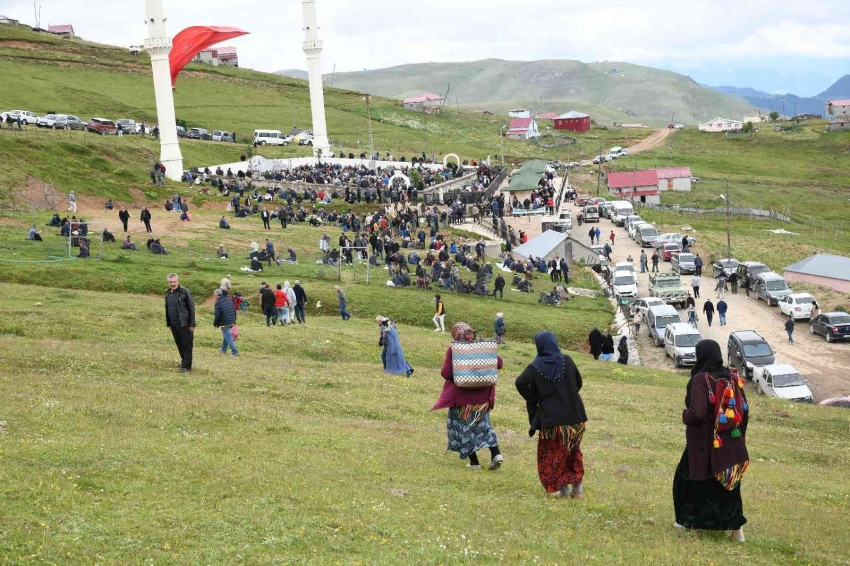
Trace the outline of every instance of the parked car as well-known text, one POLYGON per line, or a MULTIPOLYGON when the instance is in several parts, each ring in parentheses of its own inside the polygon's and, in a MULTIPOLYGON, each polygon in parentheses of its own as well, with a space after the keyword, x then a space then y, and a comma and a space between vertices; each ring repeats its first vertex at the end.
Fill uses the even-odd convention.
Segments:
POLYGON ((298 145, 301 146, 312 146, 313 144, 313 136, 311 135, 306 135, 304 136, 299 138, 298 141, 298 145))
POLYGON ((770 306, 776 306, 781 299, 793 293, 785 279, 779 274, 772 272, 765 272, 756 276, 755 293, 756 291, 756 300, 762 299, 770 306))
POLYGON ((778 304, 780 312, 795 320, 802 319, 811 319, 816 301, 816 300, 810 293, 793 293, 780 299, 778 304))
POLYGON ((648 323, 647 314, 648 309, 653 306, 664 305, 667 303, 663 299, 655 297, 644 297, 646 298, 641 298, 634 301, 630 304, 630 315, 640 314, 640 319, 648 323))
POLYGON ((138 130, 137 129, 135 121, 131 119, 120 119, 116 121, 116 126, 120 129, 123 134, 136 134, 138 130))
POLYGON ((231 142, 231 143, 235 142, 233 134, 227 131, 219 130, 214 130, 212 134, 212 141, 225 142, 231 142))
POLYGON ((758 393, 782 399, 799 402, 813 403, 813 397, 807 383, 793 366, 786 364, 771 364, 761 367, 756 367, 753 371, 753 380, 756 386, 758 393))
POLYGON ((727 357, 729 365, 737 368, 743 377, 752 379, 754 369, 775 363, 775 353, 766 340, 754 330, 734 331, 729 336, 727 344, 727 357))
POLYGON ((663 346, 664 342, 664 336, 667 325, 682 322, 675 308, 669 305, 657 305, 649 308, 647 312, 647 323, 649 336, 654 340, 656 346, 663 346))
POLYGON ((658 235, 657 229, 653 226, 647 223, 642 223, 635 226, 635 241, 642 247, 653 247, 654 244, 658 235))
POLYGON ((583 208, 583 218, 585 223, 594 222, 599 222, 599 209, 596 205, 589 204, 583 208))
POLYGON ((694 365, 696 361, 695 347, 703 339, 698 330, 689 324, 680 322, 680 323, 667 324, 664 335, 664 345, 666 353, 672 358, 676 367, 694 365))
POLYGON ((719 260, 712 265, 713 278, 717 279, 722 271, 728 277, 735 272, 739 264, 738 260, 731 258, 725 258, 719 260))
POLYGON ((624 148, 624 149, 621 150, 620 155, 621 157, 630 155, 629 154, 629 150, 624 148))
POLYGON ((661 298, 668 304, 679 304, 681 308, 686 308, 686 302, 688 293, 683 284, 679 275, 672 273, 656 273, 649 276, 649 290, 650 296, 661 298))
POLYGON ((590 201, 592 197, 588 195, 582 195, 577 197, 575 201, 578 206, 583 206, 587 205, 590 201))
MULTIPOLYGON (((654 247, 659 248, 664 244, 669 243, 676 243, 681 246, 684 236, 683 234, 679 233, 664 233, 659 236, 656 240, 654 247)), ((696 238, 692 236, 688 236, 688 245, 693 247, 696 243, 696 238)))
POLYGON ((615 298, 630 298, 637 297, 638 290, 636 277, 633 271, 619 270, 613 273, 611 281, 613 292, 615 298))
POLYGON ((187 133, 187 139, 211 140, 212 138, 208 131, 202 128, 190 128, 187 133))
POLYGON ((846 396, 842 397, 835 397, 824 400, 818 404, 824 406, 829 406, 841 408, 850 408, 850 396, 846 396))
POLYGON ((673 256, 682 252, 682 248, 680 244, 676 243, 665 243, 659 250, 662 256, 663 261, 671 261, 673 256))
POLYGON ((116 124, 110 120, 102 118, 92 118, 87 124, 87 130, 93 133, 97 133, 101 135, 116 135, 118 130, 116 124))
POLYGON ((589 248, 598 254, 598 260, 600 265, 605 266, 609 265, 609 262, 605 254, 604 245, 591 245, 589 248))
POLYGON ((751 289, 755 288, 756 277, 762 273, 771 271, 769 267, 762 263, 758 262, 742 262, 736 267, 737 271, 739 283, 741 286, 746 280, 749 284, 751 289))
POLYGON ((811 320, 809 328, 810 333, 824 336, 827 342, 832 342, 836 340, 846 340, 850 339, 850 314, 838 311, 820 314, 811 320))
POLYGON ((185 128, 181 126, 177 126, 176 128, 178 137, 181 138, 186 138, 188 134, 185 128))
POLYGON ((694 263, 695 258, 694 254, 688 253, 680 253, 671 256, 671 270, 681 275, 681 274, 696 273, 696 267, 694 263))
POLYGON ((636 236, 635 229, 635 225, 643 222, 641 217, 633 214, 625 218, 624 224, 624 228, 628 231, 629 237, 634 241, 636 236))
POLYGON ((54 123, 54 129, 77 130, 86 130, 87 123, 72 115, 64 115, 64 117, 59 117, 54 123))
POLYGON ((25 110, 10 110, 0 115, 5 122, 7 116, 11 116, 16 122, 20 115, 22 123, 28 125, 37 124, 38 117, 35 113, 25 110))
POLYGON ((592 163, 593 164, 595 165, 603 163, 605 160, 604 156, 598 155, 593 158, 592 163))
POLYGON ((36 126, 42 128, 46 127, 55 129, 55 121, 59 118, 65 116, 61 114, 50 113, 38 118, 37 117, 36 126))

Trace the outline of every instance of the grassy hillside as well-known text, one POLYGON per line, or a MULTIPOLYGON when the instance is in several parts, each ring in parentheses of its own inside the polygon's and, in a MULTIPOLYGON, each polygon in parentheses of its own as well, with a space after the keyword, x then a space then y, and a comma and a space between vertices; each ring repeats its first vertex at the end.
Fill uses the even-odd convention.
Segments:
POLYGON ((752 107, 742 100, 705 88, 689 78, 672 72, 622 62, 586 63, 570 60, 513 61, 489 60, 459 63, 422 63, 361 72, 336 73, 333 78, 335 86, 398 98, 420 94, 426 91, 444 94, 450 84, 449 102, 454 104, 456 97, 460 106, 503 111, 511 107, 527 107, 535 113, 541 111, 540 98, 544 100, 548 111, 560 113, 573 109, 591 113, 598 123, 618 121, 643 121, 657 125, 666 125, 674 112, 676 122, 694 123, 720 116, 739 118, 751 111, 752 107))
POLYGON ((143 564, 232 563, 330 564, 464 564, 468 563, 561 564, 571 555, 602 564, 695 564, 743 562, 754 565, 847 563, 847 440, 850 412, 766 400, 752 395, 748 442, 752 464, 743 484, 747 544, 734 543, 720 534, 683 533, 674 529, 670 484, 685 441, 681 417, 685 378, 662 372, 595 362, 583 354, 574 355, 585 380, 582 392, 590 420, 582 446, 586 468, 584 501, 553 501, 544 495, 536 474, 536 440, 528 439, 526 408, 513 387, 514 378, 534 356, 527 339, 510 337, 492 419, 506 460, 500 472, 468 471, 456 455, 445 451, 445 411, 429 412, 443 384, 438 369, 449 340, 430 331, 400 325, 401 342, 416 371, 412 380, 382 374, 372 319, 308 318, 308 327, 266 328, 257 315, 241 317, 240 359, 216 353, 221 337, 212 327, 211 308, 200 307, 195 343, 195 371, 187 378, 175 371, 176 350, 162 322, 162 298, 10 285, 0 299, 5 315, 0 322, 0 452, 4 461, 0 469, 0 554, 6 562, 143 564))

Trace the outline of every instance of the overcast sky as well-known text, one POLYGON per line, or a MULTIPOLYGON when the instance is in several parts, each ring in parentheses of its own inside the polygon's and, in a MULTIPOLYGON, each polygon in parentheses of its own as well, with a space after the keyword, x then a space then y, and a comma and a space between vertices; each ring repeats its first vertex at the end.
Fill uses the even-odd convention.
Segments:
MULTIPOLYGON (((323 65, 325 72, 369 69, 427 61, 468 61, 487 58, 518 60, 561 59, 625 61, 679 71, 704 84, 746 86, 770 92, 790 92, 803 96, 816 95, 850 70, 850 11, 847 0, 685 0, 609 0, 605 2, 534 0, 504 2, 497 0, 429 0, 421 3, 392 0, 317 0, 318 16, 324 42, 323 65)), ((301 45, 303 20, 300 0, 163 0, 170 36, 191 25, 231 25, 247 30, 252 34, 226 43, 237 47, 241 66, 267 71, 306 67, 301 45)), ((145 0, 45 0, 41 2, 41 25, 72 23, 78 35, 90 40, 126 46, 144 41, 145 0)), ((2 0, 2 14, 34 24, 33 3, 28 0, 2 0)))

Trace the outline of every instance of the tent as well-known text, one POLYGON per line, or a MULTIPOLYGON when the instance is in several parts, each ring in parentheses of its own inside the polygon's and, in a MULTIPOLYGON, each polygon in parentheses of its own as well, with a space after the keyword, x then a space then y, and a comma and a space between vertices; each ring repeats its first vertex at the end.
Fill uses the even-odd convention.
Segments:
POLYGON ((547 171, 548 163, 542 160, 531 160, 522 165, 518 172, 512 176, 509 185, 505 190, 508 192, 532 191, 537 189, 539 181, 547 171))
POLYGON ((542 257, 548 260, 557 256, 563 258, 569 258, 569 255, 566 242, 568 238, 567 234, 552 230, 548 230, 540 235, 519 246, 512 251, 512 255, 527 259, 533 256, 536 259, 542 257))

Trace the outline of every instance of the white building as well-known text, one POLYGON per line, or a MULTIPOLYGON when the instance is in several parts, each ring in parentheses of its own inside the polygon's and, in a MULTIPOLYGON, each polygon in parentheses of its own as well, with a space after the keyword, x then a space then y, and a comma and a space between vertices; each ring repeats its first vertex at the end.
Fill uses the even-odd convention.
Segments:
POLYGON ((657 168, 656 171, 658 179, 658 189, 661 191, 669 190, 678 191, 691 191, 691 179, 692 175, 689 167, 683 166, 681 167, 675 167, 657 168))
POLYGON ((4 15, 0 15, 0 24, 12 25, 14 26, 18 25, 19 21, 4 15))
POLYGON ((758 124, 764 122, 769 122, 770 120, 769 114, 763 114, 759 113, 753 116, 744 117, 743 122, 744 123, 750 122, 754 124, 758 124))
POLYGON ((519 139, 528 140, 533 138, 537 138, 540 136, 538 124, 534 119, 530 117, 524 118, 516 118, 512 120, 506 135, 512 139, 519 139))
POLYGON ((406 110, 431 114, 440 114, 445 101, 444 97, 433 93, 425 93, 419 96, 405 98, 402 104, 406 110))
POLYGON ((720 118, 718 117, 708 122, 698 125, 698 130, 704 132, 719 132, 740 131, 743 127, 743 122, 741 121, 720 118))
POLYGON ((516 109, 510 110, 508 112, 509 117, 514 118, 531 118, 530 111, 526 109, 516 109))
POLYGON ((829 101, 826 105, 826 113, 835 117, 846 117, 850 116, 850 99, 842 99, 840 100, 835 100, 829 101))

